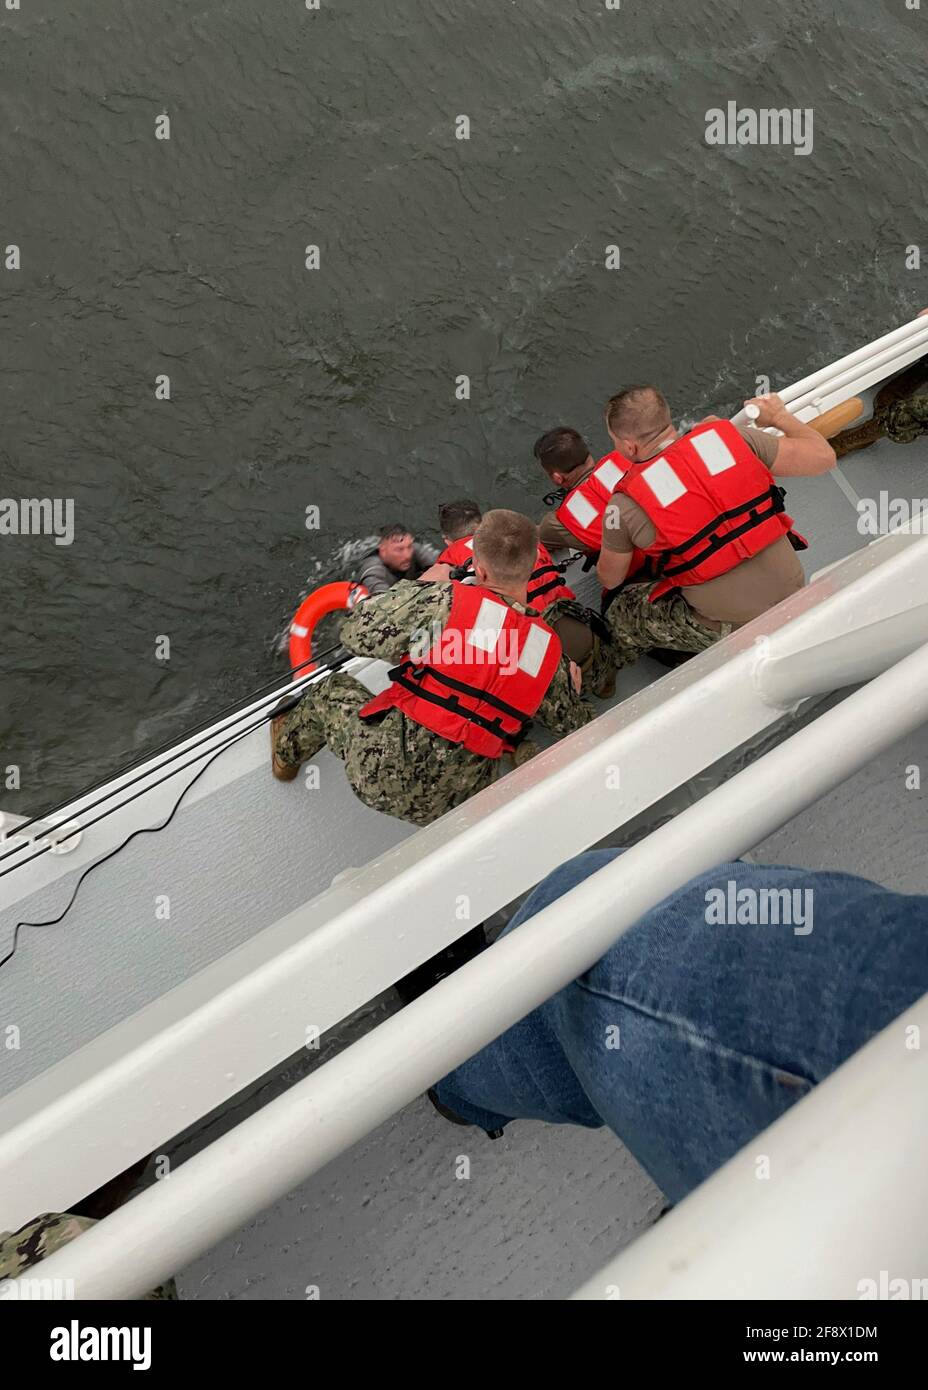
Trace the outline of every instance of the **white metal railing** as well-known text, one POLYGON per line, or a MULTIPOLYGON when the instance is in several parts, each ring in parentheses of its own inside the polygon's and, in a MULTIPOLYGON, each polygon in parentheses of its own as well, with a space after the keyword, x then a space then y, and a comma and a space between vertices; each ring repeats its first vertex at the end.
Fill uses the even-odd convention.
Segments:
MULTIPOLYGON (((783 389, 779 394, 793 413, 807 421, 826 411, 836 404, 895 374, 928 352, 928 317, 919 316, 862 348, 855 351, 783 389)), ((749 423, 743 409, 732 418, 738 424, 749 423)))
POLYGON ((779 708, 792 708, 799 700, 865 681, 928 642, 928 603, 840 634, 822 643, 773 656, 764 648, 755 666, 753 675, 755 686, 762 698, 779 708))
MULTIPOLYGON (((180 1268, 314 1172, 589 967, 648 909, 699 873, 742 854, 928 718, 928 646, 922 647, 652 834, 215 1143, 44 1262, 43 1277, 73 1280, 78 1299, 134 1297, 180 1268)), ((844 1067, 835 1084, 844 1088, 847 1107, 871 1061, 864 1051, 844 1067)), ((892 1145, 896 1135, 862 1128, 863 1117, 850 1128, 850 1149, 892 1145)), ((803 1208, 783 1214, 782 1242, 805 1232, 815 1213, 803 1208)), ((854 1182, 866 1190, 865 1163, 843 1176, 842 1208, 855 1213, 854 1182)), ((928 1204, 912 1204, 912 1224, 928 1234, 928 1204)), ((905 1099, 925 1115, 928 1092, 908 1086, 905 1099)), ((909 1155, 907 1190, 914 1194, 924 1182, 909 1155)))

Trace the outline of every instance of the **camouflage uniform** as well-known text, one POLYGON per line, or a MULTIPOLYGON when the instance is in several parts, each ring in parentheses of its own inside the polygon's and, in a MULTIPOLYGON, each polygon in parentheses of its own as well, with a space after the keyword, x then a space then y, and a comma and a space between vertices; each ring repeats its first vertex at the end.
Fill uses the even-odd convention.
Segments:
MULTIPOLYGON (((370 724, 358 719, 359 709, 373 698, 368 690, 352 677, 338 672, 309 690, 300 703, 279 722, 274 748, 280 762, 293 766, 312 758, 325 743, 345 764, 347 777, 358 798, 373 809, 425 826, 494 781, 500 761, 479 756, 419 725, 394 708, 370 724)), ((359 604, 346 619, 340 633, 342 644, 355 655, 397 663, 407 654, 416 633, 436 631, 444 625, 451 610, 452 585, 400 581, 385 594, 359 604)), ((572 689, 567 662, 562 660, 535 717, 555 734, 567 734, 589 722, 594 712, 572 689)), ((513 604, 517 611, 534 614, 534 610, 513 604)))
MULTIPOLYGON (((46 1213, 23 1226, 18 1232, 0 1234, 0 1280, 18 1277, 96 1224, 92 1219, 71 1214, 46 1213)), ((145 1300, 178 1300, 175 1282, 172 1278, 144 1296, 145 1300)), ((4 1300, 0 1281, 0 1303, 4 1300)))
POLYGON ((574 620, 590 630, 591 644, 589 655, 580 665, 585 685, 595 694, 613 685, 617 664, 617 654, 603 619, 599 615, 576 599, 561 598, 556 600, 545 609, 543 615, 545 621, 557 631, 558 620, 565 618, 574 620))
POLYGON ((928 358, 922 358, 883 386, 875 396, 872 417, 864 423, 841 432, 829 440, 839 459, 849 453, 871 446, 883 436, 898 443, 910 443, 928 431, 928 358))
POLYGON ((626 584, 611 602, 605 617, 615 643, 616 663, 620 668, 633 662, 653 647, 695 653, 704 650, 731 632, 734 626, 729 623, 721 624, 718 630, 704 625, 695 611, 676 589, 651 604, 649 596, 657 582, 626 584))
POLYGON ((885 435, 894 442, 909 443, 928 432, 928 394, 912 396, 905 400, 896 402, 888 408, 882 422, 885 435))

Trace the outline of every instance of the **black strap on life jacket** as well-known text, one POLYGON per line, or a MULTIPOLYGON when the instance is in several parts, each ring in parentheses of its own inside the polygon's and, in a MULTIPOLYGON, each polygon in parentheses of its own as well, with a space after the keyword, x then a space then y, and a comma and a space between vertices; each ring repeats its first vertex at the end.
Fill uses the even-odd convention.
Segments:
POLYGON ((562 587, 562 579, 559 573, 544 584, 533 585, 531 578, 530 580, 528 593, 530 606, 535 606, 535 603, 539 598, 557 588, 562 587))
POLYGON ((460 681, 428 665, 418 665, 408 659, 388 672, 389 679, 420 698, 465 719, 501 740, 511 751, 523 740, 531 723, 531 716, 484 690, 460 681), (501 712, 492 721, 476 711, 465 707, 458 698, 458 692, 501 712), (422 683, 426 675, 456 693, 445 695, 424 689, 422 683), (501 715, 505 715, 519 724, 518 729, 511 733, 503 727, 501 715))
POLYGON ((569 560, 559 564, 554 562, 544 563, 538 566, 529 577, 528 586, 531 591, 531 597, 533 604, 535 599, 552 590, 561 586, 563 582, 563 576, 569 562, 569 560), (540 583, 547 575, 552 577, 545 582, 540 583))
POLYGON ((660 556, 654 557, 657 578, 671 578, 694 569, 720 550, 746 533, 785 511, 785 490, 774 484, 765 492, 736 507, 721 513, 687 540, 662 552, 660 556), (670 557, 680 555, 703 541, 707 542, 699 552, 676 564, 670 563, 670 557), (723 523, 736 520, 746 514, 746 518, 741 524, 725 534, 718 534, 717 529, 723 523))

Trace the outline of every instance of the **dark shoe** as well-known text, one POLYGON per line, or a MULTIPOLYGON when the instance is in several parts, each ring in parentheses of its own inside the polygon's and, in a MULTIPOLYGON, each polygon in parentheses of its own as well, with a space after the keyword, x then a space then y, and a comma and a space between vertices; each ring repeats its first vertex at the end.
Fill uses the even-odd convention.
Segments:
MULTIPOLYGON (((456 1125, 466 1127, 477 1127, 457 1114, 441 1103, 434 1090, 430 1088, 427 1092, 427 1096, 436 1111, 446 1120, 456 1125)), ((484 1131, 490 1140, 495 1140, 504 1136, 503 1128, 489 1131, 484 1131)))
POLYGON ((611 673, 602 678, 598 685, 594 687, 592 692, 595 697, 602 700, 607 700, 613 698, 616 692, 616 672, 614 669, 611 673))
POLYGON ((293 765, 282 762, 277 754, 277 736, 281 725, 286 716, 286 712, 273 719, 269 722, 272 755, 271 760, 272 771, 275 778, 283 782, 292 782, 298 775, 300 770, 299 765, 293 765))

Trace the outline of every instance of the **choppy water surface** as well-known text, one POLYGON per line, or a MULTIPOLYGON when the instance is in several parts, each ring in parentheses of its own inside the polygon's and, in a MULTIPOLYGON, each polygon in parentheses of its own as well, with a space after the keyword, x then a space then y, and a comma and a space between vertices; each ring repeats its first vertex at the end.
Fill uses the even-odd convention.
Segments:
POLYGON ((762 372, 781 384, 874 336, 928 301, 904 247, 928 242, 924 192, 924 69, 928 16, 894 0, 796 0, 787 7, 733 0, 629 0, 616 12, 593 0, 322 1, 317 12, 294 0, 191 5, 190 0, 22 0, 18 13, 0 9, 0 243, 21 246, 22 270, 0 272, 3 353, 0 496, 74 498, 75 542, 61 547, 45 536, 0 537, 3 655, 0 766, 21 765, 23 790, 0 795, 0 808, 36 812, 259 684, 281 665, 275 642, 305 585, 342 575, 350 543, 395 517, 428 532, 440 499, 461 494, 537 512, 544 488, 530 455, 533 438, 552 423, 574 423, 605 449, 598 418, 603 399, 629 380, 657 380, 682 414, 734 406, 762 372), (815 146, 808 158, 782 148, 706 146, 705 112, 727 104, 814 108, 815 146), (620 246, 621 271, 604 269, 606 246, 620 246), (470 376, 471 401, 454 398, 458 375, 470 376), (171 400, 155 400, 158 375, 170 375, 171 400), (308 244, 320 246, 320 270, 305 270, 308 244), (471 119, 470 141, 453 138, 460 114, 471 119), (160 114, 171 117, 171 140, 154 138, 160 114), (320 508, 320 529, 305 530, 306 507, 320 508), (156 660, 156 642, 170 637, 170 662, 156 660))

